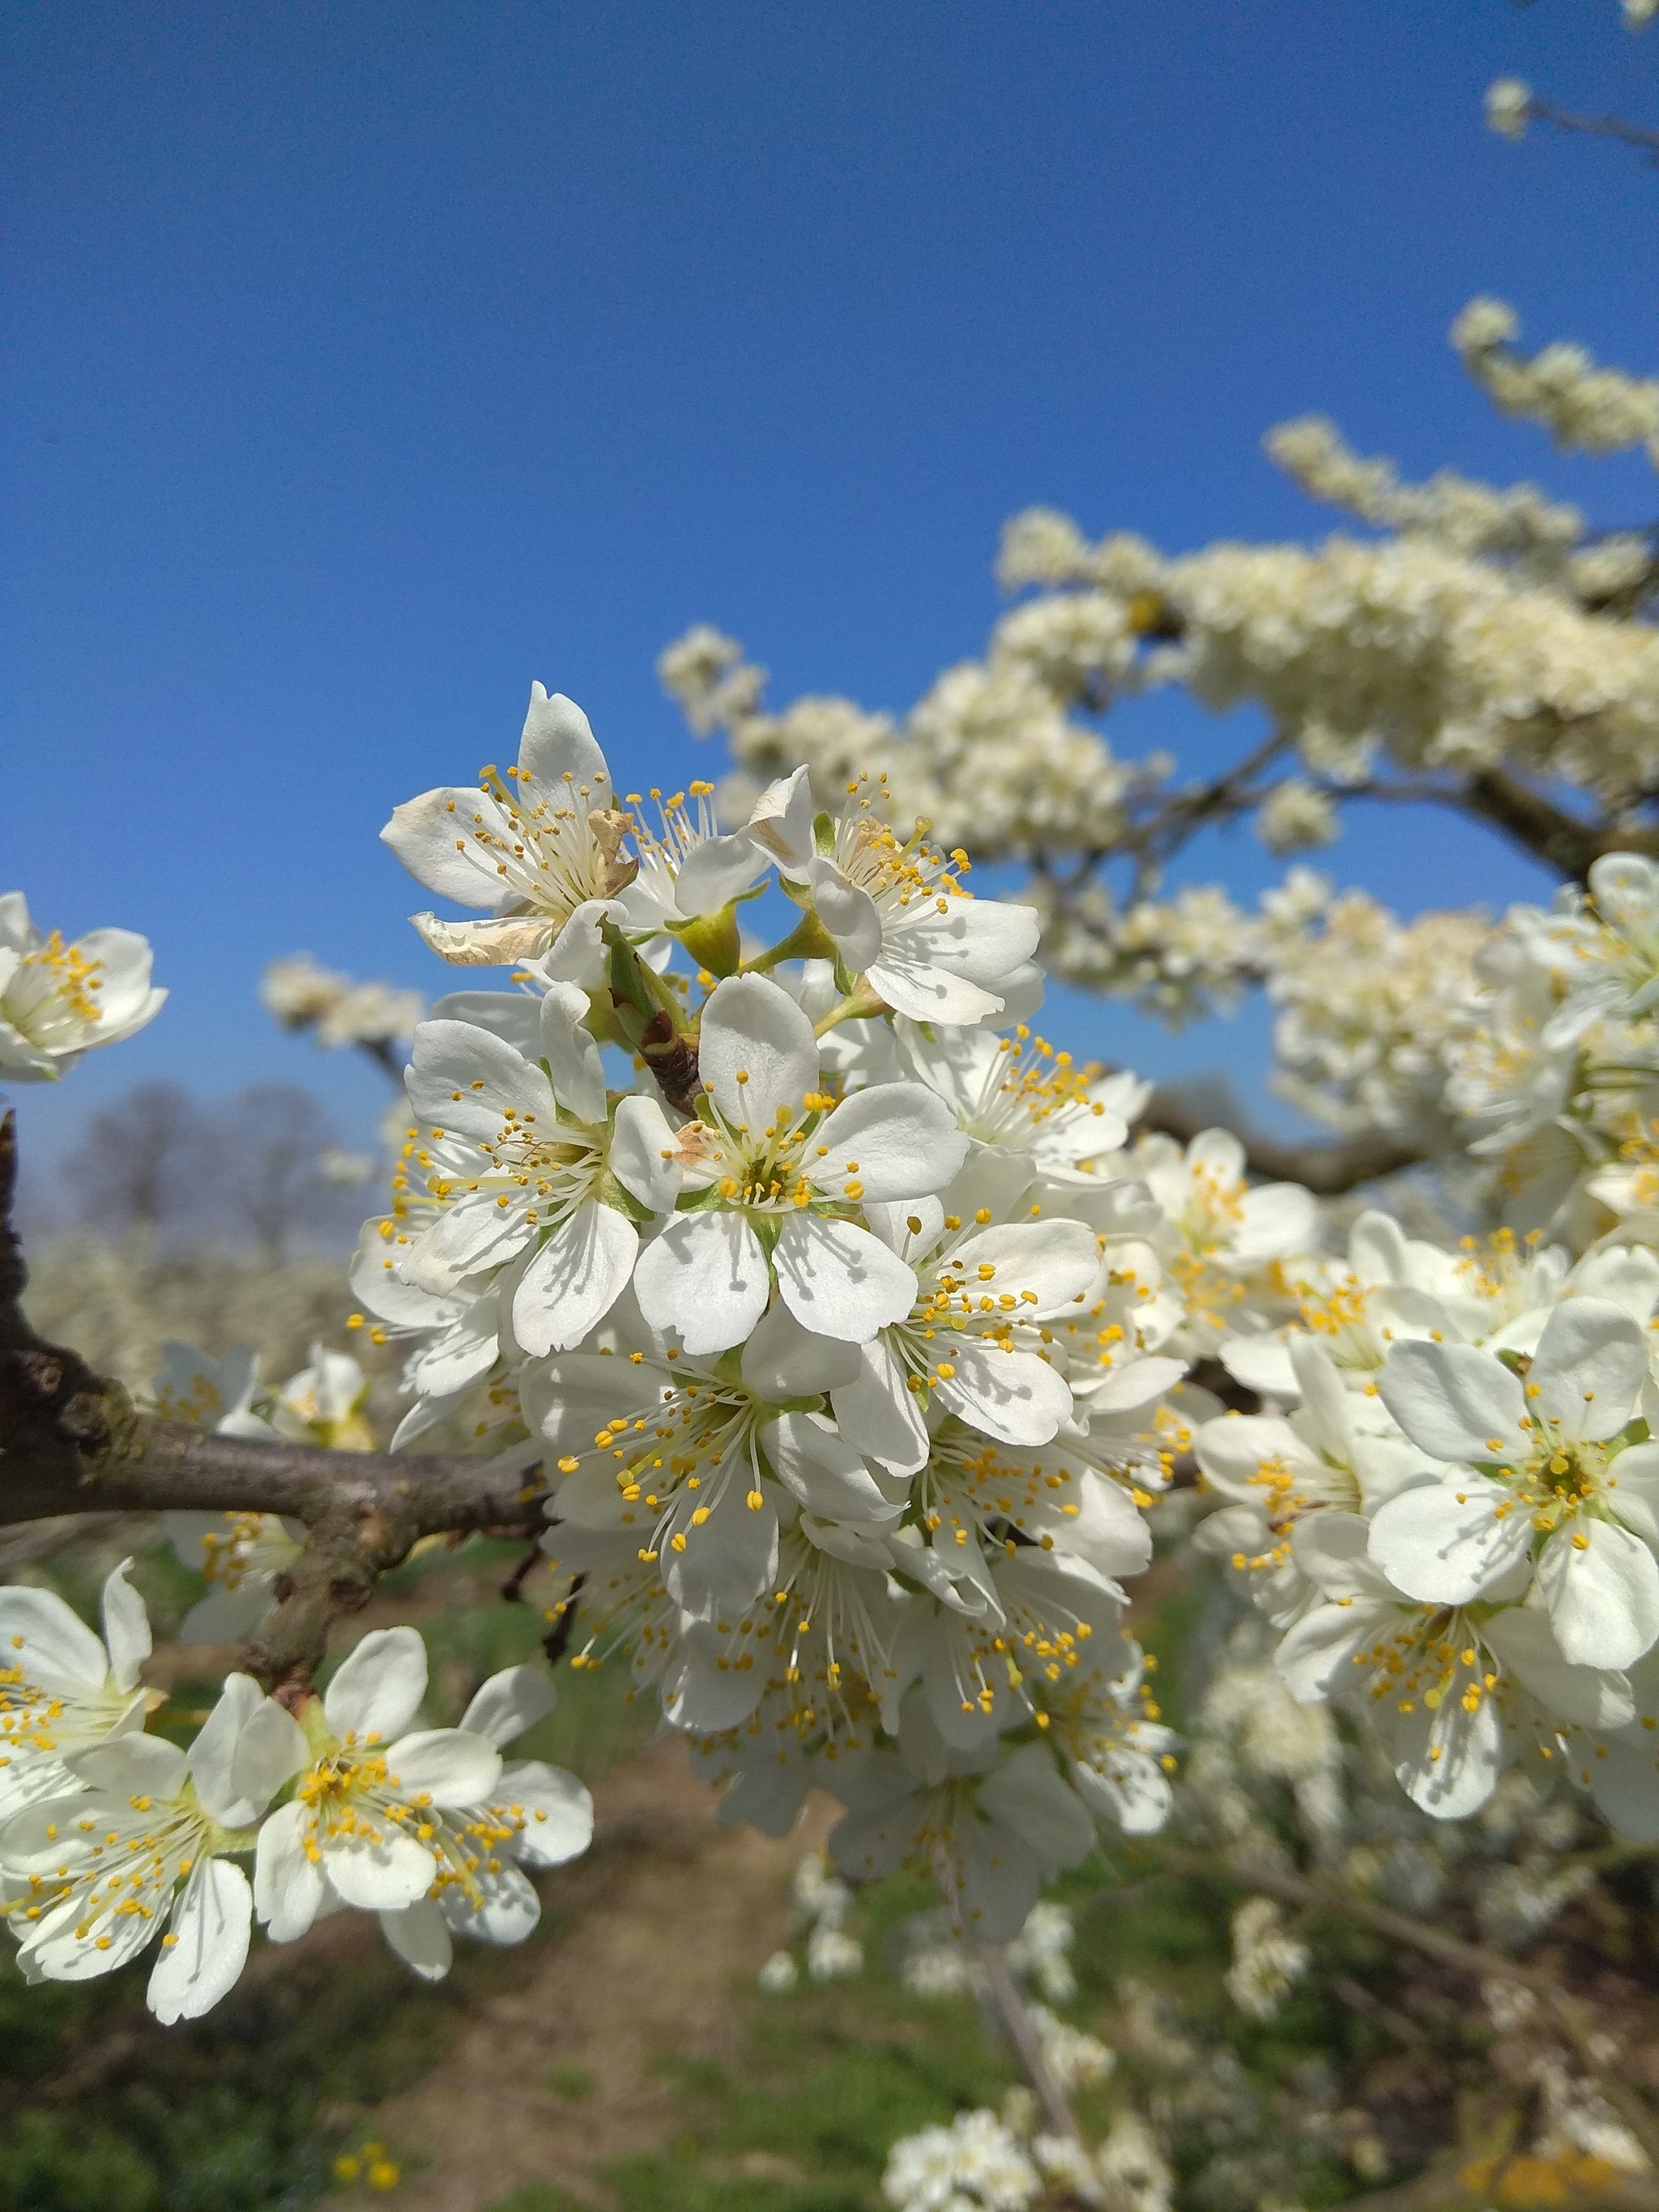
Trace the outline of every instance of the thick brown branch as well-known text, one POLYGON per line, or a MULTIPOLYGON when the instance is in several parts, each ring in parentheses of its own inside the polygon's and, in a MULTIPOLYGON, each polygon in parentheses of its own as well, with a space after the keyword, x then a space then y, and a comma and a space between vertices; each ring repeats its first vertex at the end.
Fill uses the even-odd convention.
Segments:
MULTIPOLYGON (((1367 1133, 1335 1144, 1286 1145, 1258 1136, 1240 1134, 1249 1173, 1267 1180, 1296 1182, 1321 1197, 1336 1195, 1419 1164, 1424 1154, 1380 1133, 1367 1133)), ((1184 1145, 1214 1123, 1213 1117, 1193 1111, 1162 1093, 1155 1093, 1141 1116, 1141 1127, 1170 1135, 1184 1145)))

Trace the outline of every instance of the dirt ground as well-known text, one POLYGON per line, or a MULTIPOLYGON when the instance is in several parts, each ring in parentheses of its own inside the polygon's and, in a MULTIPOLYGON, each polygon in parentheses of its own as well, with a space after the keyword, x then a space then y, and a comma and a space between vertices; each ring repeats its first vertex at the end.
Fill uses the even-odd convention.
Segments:
MULTIPOLYGON (((664 1741, 596 1784, 597 1844, 574 1896, 570 1926, 539 1953, 531 1978, 477 2008, 439 2077, 378 2109, 369 2124, 384 2142, 430 2160, 387 2199, 407 2212, 477 2212, 526 2182, 547 2181, 596 2206, 608 2200, 592 2177, 608 2161, 661 2142, 672 2128, 674 2087, 653 2067, 667 2055, 729 2056, 742 2032, 731 1997, 787 1936, 788 1878, 805 1851, 822 1840, 833 1816, 829 1802, 814 1802, 797 1831, 781 1842, 715 1824, 714 1793, 694 1774, 683 1741, 664 1741)), ((559 1876, 547 1892, 556 1905, 559 1876)))

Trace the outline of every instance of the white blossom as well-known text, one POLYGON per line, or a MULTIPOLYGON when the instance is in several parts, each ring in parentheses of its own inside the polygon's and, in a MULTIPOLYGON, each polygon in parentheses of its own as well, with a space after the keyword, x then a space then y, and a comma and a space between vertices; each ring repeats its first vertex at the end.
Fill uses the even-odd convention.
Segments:
POLYGON ((155 1017, 168 994, 151 986, 152 949, 143 937, 123 929, 99 928, 67 945, 57 930, 45 936, 33 925, 21 892, 0 895, 0 1079, 15 1083, 56 1080, 75 1066, 87 1049, 128 1038, 155 1017))

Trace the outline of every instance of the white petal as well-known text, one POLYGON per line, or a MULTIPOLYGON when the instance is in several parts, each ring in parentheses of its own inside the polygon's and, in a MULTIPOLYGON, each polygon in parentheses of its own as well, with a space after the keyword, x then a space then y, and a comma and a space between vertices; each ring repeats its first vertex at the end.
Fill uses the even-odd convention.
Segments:
POLYGON ((1304 1467, 1311 1474, 1316 1469, 1317 1462, 1287 1421, 1273 1416, 1229 1414, 1201 1425, 1194 1433, 1192 1449, 1208 1485, 1223 1495, 1244 1504, 1262 1504, 1266 1492, 1260 1472, 1265 1462, 1276 1462, 1288 1472, 1304 1467))
POLYGON ((815 1088, 818 1071, 818 1051, 811 1023, 785 990, 765 977, 753 975, 727 978, 718 984, 703 1011, 697 1056, 703 1085, 724 1118, 734 1127, 763 1130, 779 1108, 798 1114, 805 1095, 815 1088))
POLYGON ((1395 1346, 1378 1379, 1379 1393, 1387 1409, 1409 1439, 1432 1457, 1448 1462, 1497 1462, 1524 1457, 1529 1446, 1521 1424, 1526 1404, 1519 1381, 1492 1355, 1468 1345, 1419 1341, 1395 1346))
POLYGON ((1656 1751, 1656 1737, 1650 1731, 1635 1730, 1598 1747, 1600 1754, 1588 1762, 1592 1791, 1597 1807, 1616 1832, 1629 1841, 1648 1844, 1659 1844, 1659 1756, 1656 1751))
POLYGON ((580 1855, 590 1845, 593 1830, 593 1805, 590 1793, 574 1775, 544 1762, 530 1761, 514 1764, 503 1772, 500 1799, 522 1817, 525 1826, 512 1848, 524 1863, 541 1869, 561 1865, 580 1855))
POLYGON ((817 1143, 827 1148, 827 1156, 812 1163, 810 1172, 819 1187, 839 1198, 849 1182, 856 1186, 854 1194, 874 1202, 913 1198, 941 1190, 960 1170, 970 1146, 947 1103, 921 1084, 885 1084, 854 1093, 835 1109, 817 1133, 817 1143))
POLYGON ((250 1942, 253 1894, 243 1870, 222 1856, 208 1856, 198 1862, 174 1906, 168 1933, 177 1940, 165 1944, 147 1984, 148 2008, 163 2025, 202 2016, 235 1985, 246 1961, 250 1942))
POLYGON ((1101 1264, 1096 1233, 1081 1222, 1059 1218, 1041 1222, 994 1225, 964 1240, 950 1256, 949 1273, 983 1281, 996 1292, 1035 1292, 1035 1303, 1021 1298, 1020 1319, 1047 1320, 1086 1295, 1093 1286, 1101 1264), (981 1271, 988 1265, 996 1271, 991 1278, 982 1278, 981 1271))
POLYGON ((675 880, 675 902, 681 915, 689 918, 716 914, 760 878, 770 864, 769 855, 744 830, 733 835, 708 837, 696 846, 679 867, 675 880))
POLYGON ((849 1222, 798 1212, 786 1219, 775 1251, 780 1294, 798 1321, 817 1334, 860 1344, 909 1315, 918 1292, 915 1274, 873 1235, 849 1222))
POLYGON ((84 1786, 119 1797, 142 1795, 168 1801, 178 1794, 188 1772, 185 1753, 166 1739, 133 1732, 112 1735, 100 1742, 65 1754, 63 1763, 84 1786))
POLYGON ((137 1681, 140 1668, 152 1650, 151 1632, 143 1599, 125 1578, 133 1561, 129 1559, 120 1563, 107 1577, 102 1591, 102 1612, 112 1676, 117 1688, 125 1691, 132 1689, 137 1681))
POLYGON ((405 1832, 388 1827, 373 1842, 360 1834, 348 1839, 322 1834, 323 1860, 328 1880, 346 1904, 375 1912, 400 1910, 426 1895, 438 1871, 433 1854, 405 1832))
POLYGON ((777 860, 780 873, 791 880, 804 878, 813 854, 813 807, 808 769, 803 764, 789 776, 769 784, 755 805, 748 826, 756 841, 777 860))
POLYGON ((438 1903, 424 1896, 414 1903, 397 1911, 382 1911, 379 1916, 380 1927, 391 1948, 422 1981, 435 1983, 446 1977, 453 1962, 453 1947, 447 1922, 438 1903))
POLYGON ((536 1253, 514 1292, 512 1307, 513 1331, 523 1350, 534 1358, 576 1347, 608 1313, 629 1283, 638 1249, 638 1231, 618 1209, 591 1198, 536 1253))
POLYGON ((1275 1652, 1275 1668, 1293 1698, 1303 1704, 1322 1703, 1347 1686, 1354 1672, 1352 1662, 1356 1654, 1366 1649, 1379 1633, 1386 1634, 1398 1616, 1387 1608, 1350 1601, 1318 1604, 1300 1616, 1289 1628, 1275 1652))
POLYGON ((598 991, 604 983, 607 955, 602 926, 609 920, 624 925, 628 920, 627 908, 618 900, 589 899, 577 904, 550 945, 534 963, 534 972, 547 983, 574 984, 590 993, 598 991))
POLYGON ((1074 1501, 1079 1510, 1066 1522, 1064 1547, 1112 1580, 1139 1573, 1151 1560, 1153 1539, 1147 1522, 1119 1486, 1088 1468, 1081 1473, 1074 1501))
POLYGON ((769 1302, 770 1286, 765 1256, 749 1222, 740 1213, 705 1212, 679 1216, 640 1253, 634 1277, 635 1291, 646 1322, 653 1328, 678 1330, 687 1352, 695 1356, 720 1352, 744 1340, 758 1322, 769 1302))
POLYGON ((1033 1353, 1002 1350, 999 1346, 965 1336, 943 1346, 942 1363, 954 1367, 953 1376, 939 1380, 936 1394, 942 1406, 983 1433, 1009 1443, 1030 1446, 1048 1442, 1073 1413, 1070 1387, 1054 1368, 1033 1353))
POLYGON ((884 940, 880 913, 868 893, 849 882, 832 860, 819 855, 808 863, 807 874, 814 907, 848 969, 856 975, 868 968, 879 956, 884 940))
POLYGON ((1621 1673, 1569 1663, 1562 1654, 1548 1614, 1533 1605, 1503 1607, 1481 1626, 1481 1639, 1506 1671, 1556 1718, 1601 1731, 1621 1729, 1635 1717, 1635 1706, 1629 1685, 1621 1673))
POLYGON ((1490 1796, 1510 1754, 1498 1699, 1486 1696, 1473 1712, 1467 1711, 1459 1698, 1449 1697, 1431 1712, 1418 1702, 1410 1715, 1392 1717, 1390 1729, 1397 1755, 1396 1778, 1419 1808, 1437 1819, 1462 1819, 1478 1810, 1490 1796))
POLYGON ((597 1041, 584 1025, 588 1009, 587 994, 571 981, 554 982, 543 999, 538 1024, 541 1054, 546 1061, 555 1097, 562 1109, 586 1125, 603 1125, 606 1116, 605 1082, 597 1041))
POLYGON ((1577 1297, 1557 1307, 1546 1325, 1534 1355, 1529 1381, 1538 1387, 1538 1405, 1546 1414, 1559 1419, 1565 1436, 1600 1440, 1615 1434, 1629 1420, 1647 1376, 1648 1362, 1645 1334, 1622 1309, 1607 1301, 1577 1297))
POLYGON ((458 1022, 489 1031, 521 1054, 528 1061, 533 1062, 540 1050, 539 1011, 537 1000, 526 992, 467 990, 445 994, 433 1004, 431 1019, 458 1022))
POLYGON ((1421 1601, 1456 1604, 1500 1594, 1529 1551, 1531 1531, 1528 1516, 1503 1486, 1480 1475, 1461 1474, 1455 1479, 1406 1490, 1379 1509, 1370 1524, 1370 1555, 1400 1591, 1421 1601))
POLYGON ((238 1740, 232 1765, 232 1784, 238 1794, 261 1812, 278 1790, 308 1762, 305 1734, 295 1718, 273 1700, 267 1698, 249 1718, 238 1740))
POLYGON ((49 1690, 101 1692, 107 1685, 109 1656, 99 1638, 56 1593, 15 1584, 0 1589, 0 1665, 23 1667, 28 1680, 49 1690))
POLYGON ((1620 1670, 1634 1663, 1659 1640, 1659 1563, 1642 1540, 1620 1526, 1579 1516, 1547 1540, 1538 1564, 1538 1581, 1563 1657, 1571 1664, 1620 1670))
POLYGON ((540 1918, 540 1901, 534 1887, 516 1865, 505 1863, 483 1878, 482 1897, 476 1902, 458 1887, 450 1887, 443 1893, 440 1906, 449 1923, 474 1939, 500 1946, 514 1946, 526 1940, 534 1931, 540 1918))
POLYGON ((506 1112, 534 1114, 538 1127, 550 1128, 556 1118, 554 1094, 546 1075, 513 1047, 489 1031, 462 1022, 432 1020, 416 1026, 405 1083, 416 1121, 487 1142, 500 1137, 506 1112))
POLYGON ((592 788, 592 804, 605 805, 603 787, 609 784, 605 758, 593 736, 586 714, 572 700, 560 693, 549 694, 539 682, 532 684, 520 746, 518 766, 557 798, 557 787, 566 781, 592 788))
POLYGON ((498 1748, 487 1739, 459 1729, 421 1730, 403 1737, 388 1750, 389 1786, 406 1799, 428 1801, 441 1809, 473 1807, 488 1800, 499 1780, 501 1763, 498 1748))
POLYGON ((908 1389, 904 1370, 884 1336, 859 1348, 861 1365, 857 1377, 831 1391, 831 1403, 841 1431, 856 1448, 898 1474, 911 1474, 926 1463, 930 1441, 920 1396, 908 1389))
POLYGON ((386 1743, 404 1734, 417 1711, 427 1686, 428 1666, 425 1647, 419 1632, 409 1626, 401 1626, 368 1633, 342 1663, 324 1694, 324 1715, 336 1737, 355 1735, 361 1742, 373 1736, 386 1743))
POLYGON ((860 1455, 821 1414, 793 1412, 763 1427, 760 1433, 763 1449, 776 1476, 809 1511, 823 1519, 855 1522, 881 1522, 896 1519, 900 1505, 890 1501, 860 1455))
POLYGON ((538 1723, 556 1705, 556 1689, 545 1667, 526 1663, 507 1668, 489 1677, 475 1693, 459 1723, 461 1730, 483 1738, 499 1749, 538 1723))
POLYGON ((773 1587, 777 1571, 778 1522, 772 1499, 765 1495, 758 1510, 749 1507, 746 1478, 740 1470, 727 1479, 707 1522, 697 1527, 690 1523, 696 1494, 682 1500, 661 1532, 661 1574, 668 1591, 684 1613, 700 1620, 715 1620, 733 1612, 740 1616, 756 1597, 773 1587), (682 1553, 672 1550, 671 1531, 684 1534, 687 1547, 682 1553))
POLYGON ((671 1212, 679 1196, 684 1170, 675 1153, 674 1133, 660 1107, 653 1098, 637 1093, 624 1097, 617 1106, 609 1158, 612 1171, 629 1193, 653 1212, 671 1212))
POLYGON ((525 1203, 500 1207, 489 1190, 465 1193, 451 1203, 407 1246, 398 1266, 405 1284, 438 1297, 451 1293, 467 1278, 503 1265, 520 1253, 535 1233, 525 1217, 525 1203))
POLYGON ((325 1883, 320 1866, 310 1857, 307 1846, 312 1831, 311 1808, 296 1800, 280 1808, 261 1826, 256 1849, 254 1880, 254 1907, 274 1942, 294 1941, 311 1926, 325 1902, 325 1883))
POLYGON ((774 1402, 816 1396, 851 1382, 860 1371, 860 1348, 810 1332, 780 1300, 769 1307, 743 1347, 741 1370, 744 1385, 757 1397, 774 1402))
POLYGON ((246 1800, 234 1778, 240 1735, 265 1701, 261 1686, 248 1675, 234 1673, 227 1678, 220 1698, 195 1736, 188 1753, 189 1769, 203 1806, 213 1820, 231 1829, 248 1826, 263 1811, 264 1800, 256 1806, 246 1800))
POLYGON ((1621 1522, 1644 1538, 1650 1546, 1659 1548, 1659 1443, 1648 1443, 1630 1447, 1618 1455, 1610 1469, 1606 1502, 1621 1522))
POLYGON ((397 806, 380 835, 416 881, 440 896, 473 908, 494 906, 500 896, 500 882, 482 849, 472 842, 481 830, 491 836, 511 837, 507 820, 495 801, 476 787, 434 788, 397 806))
POLYGON ((1046 1865, 1055 1868, 1073 1864, 1094 1848, 1094 1824, 1042 1744, 1028 1744, 1013 1752, 981 1784, 978 1795, 981 1808, 1021 1838, 1046 1865))
POLYGON ((867 981, 889 1007, 917 1021, 949 1024, 977 1023, 1002 1012, 1002 998, 927 959, 906 958, 890 944, 866 971, 867 981))

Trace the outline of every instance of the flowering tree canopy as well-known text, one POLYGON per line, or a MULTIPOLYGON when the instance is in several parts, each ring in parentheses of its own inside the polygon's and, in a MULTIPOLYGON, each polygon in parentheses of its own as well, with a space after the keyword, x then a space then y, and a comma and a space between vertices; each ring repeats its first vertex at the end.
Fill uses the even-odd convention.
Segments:
MULTIPOLYGON (((403 1347, 406 1412, 388 1450, 374 1449, 356 1363, 325 1346, 278 1391, 246 1356, 174 1347, 146 1403, 30 1328, 16 1236, 0 1243, 0 1518, 152 1510, 208 1587, 185 1633, 246 1638, 243 1662, 187 1750, 149 1729, 144 1610, 118 1568, 106 1584, 102 1638, 46 1591, 0 1592, 0 1882, 27 1974, 82 1979, 153 1948, 150 2005, 166 2021, 202 2013, 235 1982, 255 1919, 280 1943, 339 1905, 372 1911, 417 1975, 445 1972, 454 1933, 510 1943, 535 1924, 534 1870, 585 1848, 592 1808, 574 1777, 502 1753, 551 1701, 544 1668, 495 1676, 450 1729, 420 1726, 427 1656, 413 1628, 376 1630, 317 1689, 330 1633, 423 1538, 480 1530, 521 1538, 547 1594, 549 1662, 622 1667, 695 1746, 730 1815, 783 1833, 815 1785, 844 1807, 830 1850, 850 1881, 915 1865, 975 1942, 1012 1942, 1055 1872, 1166 1820, 1176 1752, 1125 1615, 1174 1498, 1194 1547, 1249 1594, 1292 1700, 1360 1711, 1406 1796, 1436 1821, 1477 1814, 1513 1768, 1588 1799, 1619 1838, 1659 1843, 1659 670, 1652 532, 1600 532, 1528 485, 1494 489, 1447 471, 1414 486, 1314 419, 1273 433, 1278 463, 1360 525, 1316 547, 1222 544, 1179 557, 1036 510, 1008 526, 999 573, 1020 603, 902 720, 817 698, 773 713, 738 645, 700 628, 661 663, 696 731, 726 734, 736 775, 666 796, 620 788, 581 709, 535 685, 514 765, 398 804, 382 836, 421 887, 460 913, 413 917, 431 951, 474 975, 433 1006, 294 959, 266 981, 279 1019, 381 1058, 405 1087, 390 1204, 365 1225, 350 1271, 353 1326, 403 1347), (1298 865, 1249 914, 1214 887, 1166 891, 1166 870, 1202 825, 1247 813, 1275 852, 1328 845, 1354 806, 1410 799, 1461 811, 1558 871, 1553 905, 1401 918, 1298 865), (1277 1146, 1188 1122, 1146 1085, 1037 1035, 1043 970, 1186 1019, 1261 988, 1274 1007, 1279 1088, 1332 1130, 1330 1146, 1277 1146), (1115 751, 1101 722, 1127 694, 1175 684, 1212 708, 1255 702, 1269 734, 1208 782, 1115 751), (1012 896, 975 896, 974 860, 1024 870, 1012 896), (1389 1176, 1415 1174, 1409 1231, 1389 1176)), ((157 1012, 148 945, 121 930, 42 938, 17 894, 0 902, 0 1076, 48 1081, 157 1012)), ((1559 345, 1526 355, 1507 307, 1473 302, 1452 340, 1495 404, 1583 452, 1659 447, 1659 388, 1559 345)), ((1269 2003, 1306 1959, 1267 1906, 1240 1919, 1239 2002, 1269 2003)))

